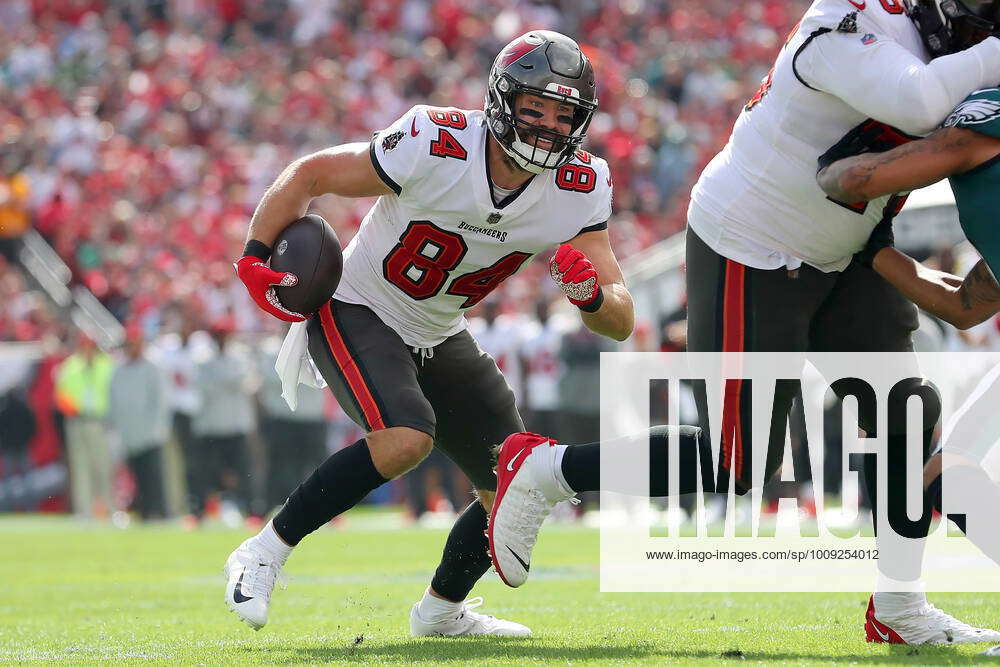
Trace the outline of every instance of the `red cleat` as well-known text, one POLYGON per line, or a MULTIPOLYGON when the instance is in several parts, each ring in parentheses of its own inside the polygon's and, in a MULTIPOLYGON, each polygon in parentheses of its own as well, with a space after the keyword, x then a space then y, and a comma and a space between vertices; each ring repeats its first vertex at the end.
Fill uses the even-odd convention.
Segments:
POLYGON ((490 514, 487 534, 490 554, 495 569, 506 585, 516 587, 522 585, 528 577, 531 555, 542 523, 557 503, 571 498, 576 494, 558 480, 555 473, 556 442, 538 434, 524 432, 513 434, 504 440, 499 449, 496 469, 497 491, 490 514))

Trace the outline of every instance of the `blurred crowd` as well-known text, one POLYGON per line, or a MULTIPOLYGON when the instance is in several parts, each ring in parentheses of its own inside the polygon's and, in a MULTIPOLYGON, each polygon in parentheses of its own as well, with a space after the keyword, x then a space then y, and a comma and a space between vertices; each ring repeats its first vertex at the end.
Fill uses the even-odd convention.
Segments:
MULTIPOLYGON (((620 258, 682 229, 689 187, 700 170, 725 141, 735 115, 769 67, 779 45, 807 3, 787 0, 556 1, 440 0, 147 0, 4 0, 0 12, 0 237, 14 237, 30 224, 49 240, 73 271, 74 280, 87 286, 120 321, 138 322, 151 335, 162 331, 164 310, 182 302, 207 326, 220 317, 233 317, 241 331, 259 330, 264 323, 234 278, 230 263, 242 248, 248 217, 267 185, 295 157, 336 143, 365 140, 416 102, 481 109, 486 75, 495 53, 511 38, 531 28, 552 28, 576 37, 596 64, 601 108, 591 126, 587 148, 609 160, 616 184, 615 216, 610 229, 620 258)), ((350 239, 371 202, 326 197, 316 204, 344 241, 350 239)), ((538 296, 538 262, 504 290, 506 300, 527 310, 538 296)), ((2 330, 4 338, 22 338, 27 332, 2 330)))
MULTIPOLYGON (((280 381, 273 369, 281 341, 279 336, 250 337, 236 334, 234 321, 220 321, 205 331, 196 329, 192 320, 181 318, 177 330, 148 342, 141 326, 128 326, 124 347, 108 355, 82 334, 62 353, 52 350, 32 364, 0 364, 0 487, 0 511, 40 508, 46 500, 65 495, 63 507, 82 519, 106 519, 131 513, 146 520, 181 515, 192 528, 209 516, 232 522, 257 520, 282 503, 293 488, 333 451, 357 440, 361 433, 336 406, 329 392, 300 386, 298 410, 290 411, 281 395, 280 381), (45 465, 60 466, 63 475, 37 474, 45 465)), ((599 359, 610 343, 585 329, 573 313, 551 312, 549 301, 539 301, 530 313, 502 314, 497 300, 489 300, 470 326, 509 379, 528 428, 567 442, 590 442, 599 439, 599 359)), ((437 452, 420 467, 379 494, 376 500, 406 502, 414 519, 439 517, 467 504, 471 488, 455 467, 437 452)))
MULTIPOLYGON (((271 369, 282 327, 255 309, 230 266, 242 248, 249 216, 267 186, 293 158, 337 143, 365 140, 416 103, 481 109, 488 66, 505 42, 531 28, 552 28, 575 37, 595 63, 601 101, 585 146, 608 159, 615 182, 615 211, 609 228, 618 257, 626 258, 683 229, 689 186, 725 141, 736 115, 768 69, 785 36, 809 3, 805 0, 547 0, 2 0, 0 15, 0 341, 45 341, 45 355, 15 382, 0 376, 0 510, 44 504, 52 489, 71 488, 69 507, 81 516, 105 516, 132 506, 140 517, 184 513, 194 524, 207 514, 257 517, 274 507, 326 453, 359 437, 326 391, 301 399, 298 413, 288 412, 271 369), (127 344, 109 357, 62 319, 16 261, 21 237, 31 228, 47 240, 70 269, 73 284, 84 286, 127 328, 127 344), (48 472, 25 482, 30 467, 48 472)), ((548 308, 561 301, 541 262, 534 262, 471 313, 473 332, 511 381, 528 428, 571 442, 597 441, 597 362, 607 343, 548 308)), ((390 494, 408 498, 414 516, 466 502, 467 484, 437 453, 390 494)), ((640 318, 632 349, 684 350, 687 318, 682 308, 655 321, 640 318)), ((372 202, 327 196, 314 203, 346 245, 372 202)), ((928 349, 996 348, 1000 337, 996 319, 968 332, 929 329, 928 349)), ((968 268, 968 248, 938 252, 929 263, 962 275, 968 268)))

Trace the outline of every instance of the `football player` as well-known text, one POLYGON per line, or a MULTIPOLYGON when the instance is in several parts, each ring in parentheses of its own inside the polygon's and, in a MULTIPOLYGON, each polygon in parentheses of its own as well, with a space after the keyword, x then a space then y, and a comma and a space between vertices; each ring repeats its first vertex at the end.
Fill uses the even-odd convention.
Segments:
POLYGON ((995 230, 995 214, 1000 202, 1000 88, 976 90, 948 116, 941 128, 928 137, 894 148, 884 143, 860 126, 844 147, 846 152, 863 154, 835 161, 822 167, 817 175, 817 182, 830 198, 839 201, 864 202, 885 194, 912 191, 948 177, 955 196, 961 228, 982 257, 964 279, 925 267, 894 248, 890 221, 882 222, 859 257, 918 306, 963 330, 982 322, 1000 311, 1000 289, 994 273, 1000 269, 1000 239, 995 230))
MULTIPOLYGON (((1000 287, 994 274, 1000 267, 1000 240, 995 231, 995 215, 1000 195, 1000 88, 976 90, 945 119, 941 128, 926 138, 894 148, 879 139, 871 129, 861 125, 834 153, 857 155, 834 161, 821 157, 817 182, 830 197, 839 201, 865 202, 881 194, 910 191, 948 178, 955 196, 961 228, 982 257, 964 279, 928 268, 892 247, 891 221, 880 222, 859 257, 918 306, 963 330, 982 322, 1000 311, 1000 287)), ((947 429, 942 448, 926 463, 924 479, 931 504, 941 512, 942 472, 945 456, 949 456, 949 489, 957 488, 977 507, 997 496, 997 490, 979 465, 995 441, 997 432, 989 427, 996 412, 987 396, 995 396, 997 381, 995 372, 989 382, 975 392, 981 400, 968 402, 972 409, 962 409, 957 428, 947 429)), ((989 543, 990 532, 977 534, 974 527, 966 533, 992 557, 997 558, 997 545, 989 543)), ((964 519, 958 525, 966 530, 964 519)))
MULTIPOLYGON (((816 159, 863 121, 874 118, 898 143, 931 132, 951 109, 975 90, 994 85, 1000 70, 1000 0, 816 0, 790 35, 772 69, 739 115, 727 146, 707 166, 693 190, 688 215, 686 263, 689 350, 699 352, 779 351, 912 351, 910 335, 917 323, 915 306, 864 263, 852 260, 880 221, 896 215, 904 198, 886 195, 854 205, 828 199, 814 180, 816 159)), ((884 589, 913 588, 921 566, 911 545, 880 531, 883 553, 901 556, 880 559, 879 589, 869 601, 865 622, 866 639, 877 642, 932 643, 996 641, 1000 633, 974 628, 936 609, 921 592, 890 592, 884 589)), ((750 433, 748 402, 739 396, 723 411, 722 459, 738 493, 747 493, 753 480, 749 452, 744 455, 741 433, 750 433)), ((546 482, 554 497, 530 480, 518 485, 516 461, 510 470, 498 468, 501 488, 509 489, 497 506, 495 523, 506 523, 501 514, 545 510, 569 489, 546 482)), ((570 470, 583 460, 571 446, 560 457, 544 455, 544 476, 566 481, 580 474, 570 470)), ((522 559, 530 555, 540 522, 523 520, 524 530, 507 531, 505 538, 518 533, 522 559)), ((905 429, 889 424, 889 447, 905 447, 905 429)), ((765 480, 781 467, 779 456, 766 462, 765 480)), ((925 423, 924 444, 927 451, 936 418, 925 423)), ((708 415, 705 392, 698 397, 700 415, 708 415)), ((780 393, 774 398, 790 408, 793 396, 780 393)), ((889 475, 900 476, 906 472, 890 466, 889 475)), ((535 446, 543 453, 556 448, 535 446)))
POLYGON ((466 598, 490 564, 484 531, 496 484, 490 447, 523 428, 510 388, 494 362, 467 332, 464 313, 538 254, 558 245, 549 270, 590 330, 620 341, 631 335, 634 307, 608 239, 607 222, 611 213, 612 181, 606 161, 580 149, 598 101, 592 65, 573 40, 551 31, 532 31, 512 41, 498 55, 489 74, 485 111, 416 106, 367 143, 340 145, 294 161, 266 192, 251 221, 244 256, 236 262, 236 270, 257 305, 278 318, 296 322, 304 318, 283 308, 274 295, 273 284, 294 284, 296 277, 271 271, 266 264, 275 238, 286 225, 304 214, 312 198, 328 193, 349 197, 380 196, 344 253, 344 274, 335 295, 308 323, 309 352, 344 411, 368 432, 364 438, 334 454, 292 493, 283 508, 262 531, 239 546, 226 561, 226 604, 255 630, 265 625, 275 578, 292 549, 307 535, 355 505, 373 489, 415 467, 435 445, 448 454, 472 480, 479 498, 464 510, 448 537, 442 560, 425 595, 410 611, 412 635, 528 635, 528 627, 473 611, 482 601, 466 598))
MULTIPOLYGON (((948 112, 975 90, 996 84, 1000 63, 998 0, 816 0, 779 54, 773 69, 737 119, 728 145, 705 169, 693 191, 688 217, 687 274, 689 317, 688 343, 690 351, 781 351, 904 352, 912 350, 910 334, 916 327, 916 309, 902 294, 863 263, 852 260, 881 219, 894 217, 905 198, 887 195, 854 206, 827 198, 814 179, 816 158, 868 117, 897 129, 900 135, 928 135, 948 112)), ((970 627, 930 605, 922 592, 888 592, 920 578, 918 550, 880 530, 879 586, 868 605, 864 628, 868 641, 912 644, 995 641, 1000 633, 970 627)), ((725 417, 722 442, 738 492, 748 489, 751 472, 739 433, 749 432, 749 414, 738 410, 743 401, 732 401, 736 413, 725 417)), ((888 447, 905 447, 905 429, 887 425, 888 447)), ((927 420, 923 442, 928 451, 935 420, 927 420)), ((780 460, 767 460, 763 479, 779 468, 780 460)), ((905 472, 890 465, 889 476, 903 476, 905 472)), ((790 407, 792 396, 780 397, 790 407)), ((875 424, 861 424, 871 433, 875 424)))

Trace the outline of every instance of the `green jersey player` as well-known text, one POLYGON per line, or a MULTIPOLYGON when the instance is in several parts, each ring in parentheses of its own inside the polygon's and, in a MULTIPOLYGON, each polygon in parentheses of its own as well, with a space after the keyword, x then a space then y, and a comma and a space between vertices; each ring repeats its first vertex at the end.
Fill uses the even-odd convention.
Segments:
MULTIPOLYGON (((891 222, 878 225, 860 257, 915 304, 963 330, 984 321, 1000 310, 1000 285, 995 278, 1000 270, 1000 241, 995 218, 1000 195, 1000 87, 974 91, 944 120, 942 127, 927 137, 879 153, 890 145, 872 132, 867 147, 861 126, 854 138, 855 147, 843 146, 842 155, 861 150, 871 151, 841 159, 821 168, 816 178, 831 199, 843 202, 866 201, 887 193, 911 191, 948 177, 956 199, 962 230, 982 257, 964 279, 924 266, 892 247, 891 222)), ((929 459, 924 468, 924 485, 931 503, 941 512, 942 476, 950 475, 949 488, 963 490, 966 498, 989 504, 991 499, 1000 498, 1000 491, 979 466, 984 453, 973 445, 978 440, 959 430, 953 432, 948 457, 940 449, 929 459)), ((966 524, 964 515, 956 524, 989 555, 995 558, 999 550, 994 531, 966 524)), ((975 410, 960 423, 977 425, 971 430, 983 432, 983 407, 988 401, 979 401, 975 410)), ((983 655, 1000 655, 1000 647, 995 647, 983 655)))
MULTIPOLYGON (((861 257, 868 259, 875 270, 918 306, 960 328, 965 329, 984 321, 1000 310, 1000 289, 996 277, 1000 271, 1000 235, 997 231, 996 213, 1000 198, 1000 87, 974 91, 948 116, 940 128, 927 137, 884 152, 869 152, 839 160, 822 168, 817 177, 819 184, 832 199, 844 202, 866 201, 888 193, 911 191, 948 177, 956 198, 961 228, 982 258, 964 279, 927 268, 892 247, 891 227, 876 228, 861 257)), ((866 149, 877 150, 881 147, 877 142, 866 149)))

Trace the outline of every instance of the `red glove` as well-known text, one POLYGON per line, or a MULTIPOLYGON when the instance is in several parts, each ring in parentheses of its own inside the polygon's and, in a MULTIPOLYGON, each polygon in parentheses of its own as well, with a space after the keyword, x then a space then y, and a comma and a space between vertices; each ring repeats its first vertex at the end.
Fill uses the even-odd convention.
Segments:
POLYGON ((287 287, 294 286, 299 281, 293 273, 282 273, 272 270, 265 264, 263 259, 250 253, 242 257, 233 264, 239 278, 245 285, 251 297, 260 308, 279 319, 288 322, 299 322, 304 321, 308 318, 285 308, 280 302, 273 286, 278 285, 287 287))
POLYGON ((603 302, 603 294, 599 284, 597 272, 591 261, 580 251, 565 243, 560 245, 549 264, 550 274, 571 303, 586 312, 595 312, 600 308, 603 302))

